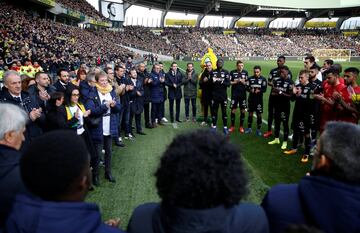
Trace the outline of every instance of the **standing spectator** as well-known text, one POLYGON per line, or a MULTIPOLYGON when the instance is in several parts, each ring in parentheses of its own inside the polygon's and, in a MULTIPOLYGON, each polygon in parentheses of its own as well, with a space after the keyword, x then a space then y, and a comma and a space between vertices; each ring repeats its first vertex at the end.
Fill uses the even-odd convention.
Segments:
POLYGON ((245 131, 246 135, 247 134, 251 133, 252 129, 251 126, 252 128, 253 113, 256 112, 257 122, 257 128, 256 133, 257 137, 262 135, 260 128, 261 129, 262 122, 263 102, 263 95, 266 91, 267 87, 267 82, 265 77, 261 76, 261 67, 259 66, 255 66, 254 69, 254 75, 248 78, 247 84, 247 88, 249 92, 248 103, 249 108, 248 123, 248 127, 245 131))
POLYGON ((248 76, 248 71, 244 70, 244 66, 243 62, 239 60, 239 61, 236 62, 236 69, 230 72, 231 92, 231 126, 229 130, 229 132, 234 132, 235 128, 235 114, 238 107, 239 107, 240 111, 240 122, 239 131, 240 133, 244 133, 243 122, 244 124, 245 116, 245 112, 247 107, 246 88, 248 76))
POLYGON ((185 75, 183 79, 184 91, 185 111, 186 121, 190 121, 189 114, 190 101, 191 101, 192 111, 192 121, 196 123, 196 102, 197 90, 198 76, 195 71, 193 67, 193 63, 188 63, 187 65, 187 69, 185 75))
POLYGON ((144 103, 144 112, 145 128, 153 128, 150 117, 150 105, 151 99, 150 86, 148 82, 150 78, 150 74, 147 71, 144 63, 140 63, 138 67, 138 74, 137 72, 138 79, 143 81, 144 95, 143 99, 144 103))
POLYGON ((163 104, 164 100, 163 86, 161 85, 165 82, 165 78, 161 76, 160 71, 160 65, 156 64, 155 64, 152 71, 151 76, 148 82, 150 84, 151 100, 151 115, 152 123, 155 127, 156 126, 156 122, 157 120, 158 124, 162 125, 161 118, 162 117, 161 112, 161 105, 163 104))
POLYGON ((91 175, 89 164, 89 155, 85 144, 81 138, 76 136, 73 132, 65 131, 55 131, 46 134, 38 138, 31 145, 21 158, 20 167, 22 178, 26 187, 31 193, 31 195, 21 195, 17 196, 12 212, 10 214, 6 224, 6 232, 12 233, 29 232, 47 233, 50 232, 69 232, 92 233, 98 232, 107 233, 121 233, 122 231, 117 228, 119 221, 114 219, 106 222, 107 224, 102 223, 101 216, 99 209, 95 204, 86 203, 85 201, 91 182, 91 175))
POLYGON ((128 73, 134 68, 134 64, 132 62, 132 58, 130 57, 129 56, 125 65, 126 69, 127 74, 128 73))
POLYGON ((56 83, 53 84, 53 86, 55 89, 55 91, 59 91, 65 93, 68 86, 69 84, 70 86, 70 77, 68 71, 64 69, 59 69, 57 73, 59 79, 58 79, 56 83))
POLYGON ((111 169, 111 164, 112 154, 111 150, 112 144, 112 137, 116 137, 118 134, 118 123, 116 113, 119 113, 121 108, 120 102, 116 101, 116 95, 112 87, 108 82, 108 78, 105 72, 101 71, 95 75, 96 83, 96 90, 90 93, 89 94, 89 99, 86 105, 86 109, 92 110, 91 111, 90 117, 100 117, 100 122, 98 126, 90 130, 91 136, 97 153, 96 160, 95 164, 93 168, 93 178, 94 184, 99 183, 98 170, 99 165, 100 153, 104 147, 105 153, 105 178, 112 182, 116 182, 115 178, 112 176, 111 169))
POLYGON ((180 118, 180 107, 182 95, 182 88, 181 88, 183 80, 183 75, 178 68, 177 63, 173 62, 169 71, 166 75, 165 79, 165 83, 168 87, 169 110, 170 116, 170 120, 173 124, 174 120, 174 100, 176 103, 176 108, 175 119, 177 122, 181 122, 180 118))
POLYGON ((21 86, 21 79, 18 73, 14 71, 7 71, 4 75, 4 87, 0 95, 0 102, 9 103, 16 105, 20 107, 25 110, 28 114, 30 119, 26 125, 25 138, 25 143, 23 143, 23 148, 25 148, 29 142, 30 143, 32 139, 42 134, 42 130, 40 126, 43 125, 46 119, 42 109, 39 105, 34 97, 29 95, 27 92, 22 91, 21 86))
POLYGON ((327 233, 345 232, 352 233, 358 232, 360 226, 359 215, 354 214, 360 212, 360 172, 359 174, 360 164, 359 156, 360 146, 359 139, 354 135, 360 135, 360 126, 342 122, 330 122, 325 127, 325 129, 318 142, 317 150, 314 156, 312 170, 309 175, 302 178, 298 184, 283 184, 272 187, 265 197, 262 204, 269 220, 270 228, 270 232, 282 232, 287 227, 292 224, 300 225, 305 224, 316 227, 327 233))
POLYGON ((31 96, 35 97, 41 108, 45 111, 46 109, 47 102, 50 98, 50 95, 53 91, 50 86, 50 80, 49 75, 43 72, 37 72, 35 75, 35 79, 36 85, 32 85, 28 87, 28 92, 31 96))
POLYGON ((84 69, 81 68, 77 70, 76 75, 76 79, 72 80, 72 84, 74 84, 74 85, 79 87, 81 82, 85 81, 86 79, 86 77, 87 73, 85 69, 84 69))
MULTIPOLYGON (((163 82, 161 85, 163 89, 164 100, 161 104, 160 106, 161 112, 161 121, 167 123, 168 121, 165 116, 165 103, 168 98, 167 90, 166 86, 166 82, 163 82)), ((166 72, 164 70, 164 66, 162 62, 159 62, 160 70, 160 76, 166 81, 166 72)))
POLYGON ((209 109, 212 114, 212 107, 213 109, 212 100, 212 91, 213 87, 212 82, 214 75, 212 67, 212 63, 210 61, 205 63, 206 68, 201 75, 199 82, 199 85, 202 91, 201 100, 201 101, 203 105, 203 111, 204 119, 202 123, 201 122, 201 126, 206 126, 208 121, 208 115, 209 109))
POLYGON ((0 190, 2 190, 0 194, 0 229, 4 228, 5 221, 10 210, 16 194, 26 192, 26 189, 21 178, 20 173, 19 165, 21 154, 19 151, 24 139, 25 126, 28 119, 27 113, 20 108, 14 105, 1 103, 0 106, 0 178, 0 190))
POLYGON ((172 142, 162 156, 160 164, 155 174, 158 193, 161 199, 161 203, 146 203, 136 208, 131 217, 128 227, 128 232, 133 233, 193 232, 241 232, 264 233, 268 232, 268 223, 264 212, 259 206, 240 202, 247 192, 247 180, 245 170, 237 148, 228 142, 225 137, 217 134, 210 134, 208 130, 202 130, 178 136, 172 142), (208 172, 210 167, 213 172, 208 172))
POLYGON ((271 94, 276 98, 274 98, 275 120, 275 140, 268 142, 269 145, 280 144, 280 138, 279 140, 281 123, 283 124, 284 139, 281 148, 283 150, 287 149, 287 145, 289 130, 290 104, 290 100, 293 93, 293 84, 292 80, 288 77, 289 71, 288 66, 284 66, 279 68, 280 75, 280 79, 274 80, 273 82, 273 86, 271 94))
POLYGON ((141 123, 141 115, 143 111, 143 94, 144 96, 143 81, 138 79, 137 78, 137 73, 135 69, 130 70, 130 80, 131 82, 129 95, 130 105, 130 125, 132 125, 133 119, 135 116, 136 130, 137 134, 143 135, 147 135, 143 132, 142 128, 141 123))
POLYGON ((50 131, 57 130, 61 128, 59 124, 58 115, 60 111, 65 112, 61 109, 63 108, 64 98, 64 93, 62 92, 54 92, 50 94, 50 98, 47 105, 46 123, 46 127, 45 131, 50 131))

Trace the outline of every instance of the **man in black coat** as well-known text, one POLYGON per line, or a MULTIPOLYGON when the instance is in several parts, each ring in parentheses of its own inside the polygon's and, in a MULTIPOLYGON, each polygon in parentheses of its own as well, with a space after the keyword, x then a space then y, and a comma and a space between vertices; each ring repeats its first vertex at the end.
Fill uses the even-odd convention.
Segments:
POLYGON ((130 85, 129 99, 130 105, 130 125, 132 125, 132 122, 135 115, 136 130, 137 134, 144 135, 146 134, 142 131, 141 122, 141 115, 144 109, 144 102, 143 98, 144 94, 143 81, 138 79, 137 78, 137 73, 135 69, 134 69, 130 71, 130 75, 129 79, 131 84, 130 85))
POLYGON ((26 192, 25 186, 24 186, 20 175, 19 164, 21 155, 19 151, 20 148, 24 139, 24 134, 26 122, 28 118, 27 113, 15 105, 2 103, 0 105, 0 182, 0 229, 4 227, 5 221, 10 210, 15 196, 16 194, 26 192))
MULTIPOLYGON (((42 108, 39 105, 34 96, 30 96, 28 93, 21 90, 21 80, 20 76, 17 72, 13 71, 7 71, 4 75, 4 86, 0 94, 0 102, 13 104, 18 106, 27 112, 30 119, 26 125, 25 139, 26 139, 25 143, 28 144, 32 138, 36 137, 42 134, 42 130, 40 126, 43 126, 46 121, 45 115, 42 108)), ((23 149, 27 145, 23 145, 23 149)))
POLYGON ((144 63, 140 63, 138 69, 137 77, 138 75, 138 80, 142 80, 143 84, 144 93, 143 100, 145 127, 146 128, 153 128, 153 126, 150 119, 150 105, 151 99, 150 84, 148 83, 149 77, 150 79, 150 74, 147 72, 146 67, 144 63))
POLYGON ((175 118, 177 122, 181 122, 179 118, 180 114, 180 106, 182 95, 181 85, 183 84, 182 79, 183 81, 183 75, 179 70, 176 62, 171 63, 171 67, 170 71, 166 74, 165 83, 168 87, 168 96, 169 102, 170 118, 171 122, 174 122, 174 115, 173 111, 174 105, 174 100, 176 100, 176 111, 175 118))
POLYGON ((69 74, 67 70, 62 68, 57 71, 57 75, 59 79, 54 83, 52 88, 56 90, 54 91, 61 92, 65 93, 68 85, 71 85, 70 81, 69 83, 70 78, 69 74))

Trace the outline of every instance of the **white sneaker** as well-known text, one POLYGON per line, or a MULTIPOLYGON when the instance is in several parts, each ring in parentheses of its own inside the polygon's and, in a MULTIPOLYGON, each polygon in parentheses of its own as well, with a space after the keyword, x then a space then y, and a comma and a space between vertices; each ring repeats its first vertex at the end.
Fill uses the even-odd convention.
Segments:
POLYGON ((157 117, 155 120, 156 125, 157 124, 159 123, 157 117))
POLYGON ((118 139, 121 143, 122 141, 122 137, 119 137, 118 139))
POLYGON ((207 126, 207 124, 204 120, 203 122, 201 122, 200 126, 207 126))
POLYGON ((168 121, 164 116, 162 119, 163 122, 167 123, 168 121))

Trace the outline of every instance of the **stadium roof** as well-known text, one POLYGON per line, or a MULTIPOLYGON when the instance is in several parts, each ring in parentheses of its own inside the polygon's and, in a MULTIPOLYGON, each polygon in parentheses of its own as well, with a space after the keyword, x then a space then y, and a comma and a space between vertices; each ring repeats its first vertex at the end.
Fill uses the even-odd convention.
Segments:
POLYGON ((202 15, 215 15, 241 17, 257 17, 276 18, 280 17, 293 18, 303 18, 340 17, 351 17, 360 16, 360 1, 352 0, 333 0, 323 1, 305 0, 299 1, 279 0, 275 1, 255 0, 175 0, 125 0, 128 4, 132 5, 134 4, 151 8, 162 10, 166 12, 170 11, 192 13, 202 15))

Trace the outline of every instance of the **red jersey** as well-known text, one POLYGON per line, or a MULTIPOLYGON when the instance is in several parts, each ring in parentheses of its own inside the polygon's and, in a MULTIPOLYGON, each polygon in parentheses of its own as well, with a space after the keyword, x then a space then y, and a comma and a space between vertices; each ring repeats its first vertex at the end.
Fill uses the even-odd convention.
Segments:
MULTIPOLYGON (((334 105, 330 105, 324 102, 321 106, 321 116, 320 131, 322 131, 327 121, 340 121, 353 122, 349 118, 349 113, 339 104, 335 103, 334 105)), ((349 104, 351 103, 351 99, 346 86, 342 83, 337 84, 339 85, 334 86, 330 85, 326 82, 324 85, 324 97, 327 99, 334 100, 333 95, 336 92, 340 93, 342 98, 343 99, 345 103, 349 104)))

